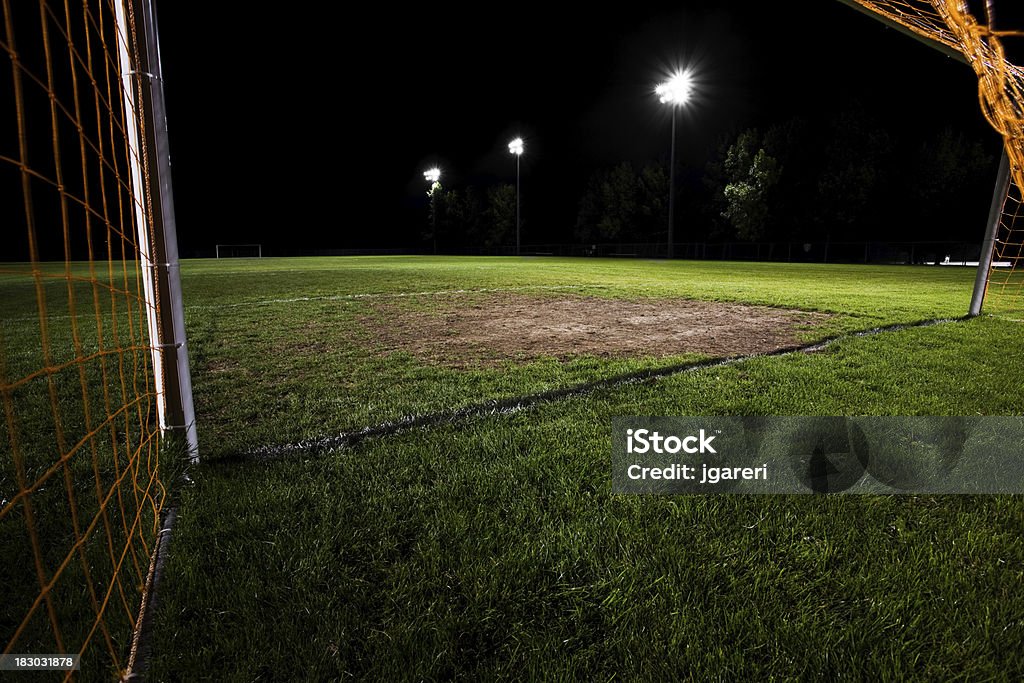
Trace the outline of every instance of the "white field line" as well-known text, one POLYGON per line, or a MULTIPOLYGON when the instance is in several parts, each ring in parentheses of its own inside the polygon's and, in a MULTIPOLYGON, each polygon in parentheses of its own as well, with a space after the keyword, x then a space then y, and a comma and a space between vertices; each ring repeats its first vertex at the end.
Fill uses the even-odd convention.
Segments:
MULTIPOLYGON (((382 299, 476 293, 493 293, 511 291, 538 290, 552 290, 607 289, 608 285, 589 284, 585 285, 534 285, 499 288, 459 289, 390 293, 385 292, 314 296, 272 299, 260 299, 226 304, 185 306, 185 310, 216 310, 220 309, 293 303, 332 301, 354 301, 366 299, 382 299)), ((0 325, 21 322, 38 321, 38 315, 28 315, 0 319, 0 325)), ((48 320, 67 319, 71 318, 71 314, 55 314, 46 316, 48 320)), ((91 317, 95 314, 91 310, 78 313, 76 318, 91 317)), ((105 317, 109 317, 109 312, 104 311, 105 317)))
POLYGON ((457 289, 391 293, 384 292, 374 293, 362 293, 285 298, 252 300, 227 304, 186 306, 186 309, 218 309, 291 303, 331 301, 351 301, 367 299, 382 299, 480 293, 492 293, 514 291, 537 290, 563 290, 596 289, 607 288, 607 285, 590 284, 586 285, 533 285, 513 287, 465 289, 457 289))
POLYGON ((540 405, 589 395, 601 390, 614 389, 628 385, 658 381, 676 375, 736 364, 759 358, 786 356, 798 353, 812 353, 820 351, 841 340, 958 322, 967 318, 944 318, 888 325, 836 336, 816 342, 741 356, 707 359, 632 372, 621 375, 525 395, 500 399, 491 399, 442 412, 408 415, 375 425, 370 425, 332 435, 313 437, 290 443, 262 445, 236 455, 240 458, 271 459, 298 453, 323 452, 330 453, 368 438, 381 437, 412 429, 428 428, 439 425, 459 423, 469 419, 528 411, 540 405))

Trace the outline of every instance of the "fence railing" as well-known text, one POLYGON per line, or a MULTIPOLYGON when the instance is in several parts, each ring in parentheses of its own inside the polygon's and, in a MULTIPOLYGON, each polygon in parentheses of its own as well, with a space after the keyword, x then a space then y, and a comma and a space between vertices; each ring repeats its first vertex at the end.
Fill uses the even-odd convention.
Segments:
MULTIPOLYGON (((814 241, 741 242, 681 242, 673 245, 676 259, 837 263, 975 265, 981 252, 979 244, 949 241, 852 241, 830 242, 814 241)), ((525 256, 594 257, 627 258, 665 258, 668 252, 666 243, 639 242, 635 243, 537 243, 523 244, 518 252, 525 256)), ((263 257, 277 257, 430 254, 432 249, 421 246, 390 248, 306 248, 263 244, 262 252, 263 257)), ((511 256, 517 254, 514 244, 494 247, 440 247, 440 255, 490 255, 511 256)), ((195 257, 214 257, 213 247, 194 251, 191 255, 195 257)))

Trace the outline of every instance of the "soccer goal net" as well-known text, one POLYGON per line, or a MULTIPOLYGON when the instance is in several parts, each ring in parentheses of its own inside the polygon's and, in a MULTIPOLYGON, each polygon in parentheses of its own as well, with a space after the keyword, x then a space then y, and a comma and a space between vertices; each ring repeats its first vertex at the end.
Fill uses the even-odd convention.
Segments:
POLYGON ((262 258, 262 244, 217 244, 215 247, 216 258, 262 258))
MULTIPOLYGON (((91 681, 123 674, 132 667, 132 647, 159 533, 169 477, 170 433, 180 433, 189 448, 195 444, 177 273, 169 183, 157 140, 164 125, 161 77, 152 0, 116 0, 78 3, 3 1, 0 89, 0 195, 3 199, 4 240, 0 244, 0 595, 0 645, 3 656, 53 654, 81 656, 81 675, 91 681)), ((63 669, 57 678, 70 679, 77 674, 63 669)))
POLYGON ((980 311, 982 304, 987 312, 1021 314, 1024 310, 1024 153, 1024 69, 1007 59, 1004 40, 1011 37, 1020 38, 1023 27, 1017 26, 1015 31, 997 25, 995 16, 999 3, 979 3, 975 14, 963 0, 843 0, 867 11, 885 22, 969 64, 979 78, 979 97, 982 110, 988 121, 1003 139, 1005 158, 997 186, 998 195, 994 200, 990 230, 983 245, 980 275, 972 312, 980 311))

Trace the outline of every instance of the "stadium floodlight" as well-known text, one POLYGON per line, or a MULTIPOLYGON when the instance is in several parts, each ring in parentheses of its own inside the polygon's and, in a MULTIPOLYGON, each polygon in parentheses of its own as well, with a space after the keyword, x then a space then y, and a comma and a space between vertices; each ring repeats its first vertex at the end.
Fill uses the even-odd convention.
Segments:
POLYGON ((692 77, 688 71, 684 71, 676 74, 672 79, 665 83, 658 85, 655 91, 659 98, 661 103, 684 104, 688 101, 692 91, 692 77))
POLYGON ((509 152, 516 156, 516 256, 520 255, 520 158, 524 151, 524 143, 522 137, 517 137, 510 142, 508 146, 509 152))
POLYGON ((692 78, 689 71, 684 70, 675 74, 670 80, 657 86, 655 92, 659 97, 660 102, 672 106, 672 115, 670 159, 669 215, 668 220, 668 259, 674 258, 674 238, 673 229, 674 225, 675 191, 675 158, 677 109, 688 102, 691 96, 693 87, 692 78))
POLYGON ((433 246, 433 253, 437 255, 437 225, 436 196, 437 192, 441 187, 440 183, 441 171, 439 167, 433 167, 423 173, 425 179, 431 184, 430 189, 427 193, 430 198, 431 227, 433 246))

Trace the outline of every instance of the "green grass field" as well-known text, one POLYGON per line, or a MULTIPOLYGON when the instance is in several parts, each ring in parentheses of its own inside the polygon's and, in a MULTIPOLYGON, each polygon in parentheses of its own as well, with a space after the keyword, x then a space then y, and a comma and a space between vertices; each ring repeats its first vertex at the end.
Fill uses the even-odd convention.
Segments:
POLYGON ((153 665, 158 680, 241 680, 635 679, 946 678, 1014 680, 1024 674, 1023 507, 1017 497, 625 497, 610 494, 610 417, 631 414, 1022 414, 1024 377, 1020 323, 991 317, 840 340, 822 352, 769 357, 603 390, 509 414, 487 415, 376 438, 328 454, 294 452, 271 461, 237 456, 257 446, 325 436, 405 416, 442 411, 694 359, 698 356, 537 358, 456 367, 381 348, 366 320, 407 310, 439 316, 446 296, 485 304, 493 290, 531 291, 531 295, 735 301, 834 313, 825 325, 800 333, 804 341, 888 324, 963 315, 974 271, 959 269, 553 259, 353 258, 186 263, 183 272, 204 461, 180 496, 180 511, 160 596, 153 665), (385 313, 373 303, 386 296, 392 303, 385 313))
POLYGON ((191 262, 185 265, 183 277, 197 398, 203 417, 198 428, 207 459, 240 452, 257 445, 292 442, 420 413, 452 409, 489 399, 510 397, 680 362, 693 356, 599 358, 583 356, 560 362, 550 357, 463 368, 421 362, 404 352, 384 353, 364 319, 381 314, 374 306, 382 300, 401 310, 436 311, 445 300, 485 302, 497 290, 553 297, 571 295, 629 299, 679 297, 783 306, 837 314, 823 327, 805 336, 810 339, 892 323, 962 315, 968 306, 973 273, 968 270, 747 263, 743 264, 585 259, 399 258, 364 257, 345 259, 289 259, 191 262))
POLYGON ((159 431, 155 423, 156 406, 144 316, 138 295, 137 269, 99 262, 93 267, 75 263, 67 280, 63 264, 46 264, 38 291, 26 264, 0 264, 0 383, 13 389, 4 392, 4 418, 0 423, 0 535, 0 641, 9 642, 41 593, 29 529, 33 527, 39 542, 39 559, 47 580, 54 579, 49 605, 39 605, 26 622, 13 651, 27 655, 58 652, 48 610, 52 606, 65 651, 76 652, 91 631, 94 635, 84 671, 86 680, 110 680, 116 665, 106 644, 129 644, 149 563, 148 547, 159 527, 158 502, 164 497, 160 479, 174 479, 166 465, 179 466, 180 462, 159 463, 159 431), (30 496, 31 514, 17 501, 19 471, 26 485, 37 484, 30 496), (48 344, 44 354, 39 310, 44 310, 48 344), (107 598, 104 623, 97 625, 96 614, 107 598))
MULTIPOLYGON (((964 320, 975 271, 955 268, 530 258, 360 257, 183 262, 182 271, 202 462, 174 492, 179 511, 159 592, 151 662, 153 681, 538 679, 628 680, 903 679, 1019 680, 1024 674, 1024 504, 1016 496, 624 496, 611 494, 611 418, 620 415, 1024 415, 1024 324, 996 316, 964 320), (775 354, 618 386, 614 379, 716 356, 703 352, 511 354, 460 346, 455 326, 462 310, 486 311, 501 297, 537 306, 568 298, 584 318, 601 300, 657 303, 678 299, 751 304, 823 314, 792 329, 793 344, 838 338, 820 352, 775 354), (265 458, 266 447, 301 443, 406 418, 445 412, 607 379, 603 388, 517 411, 466 415, 329 450, 294 447, 265 458), (423 327, 440 330, 441 352, 426 354, 400 340, 423 327), (938 318, 951 322, 860 336, 855 331, 938 318)), ((10 306, 31 310, 28 295, 10 306)))

